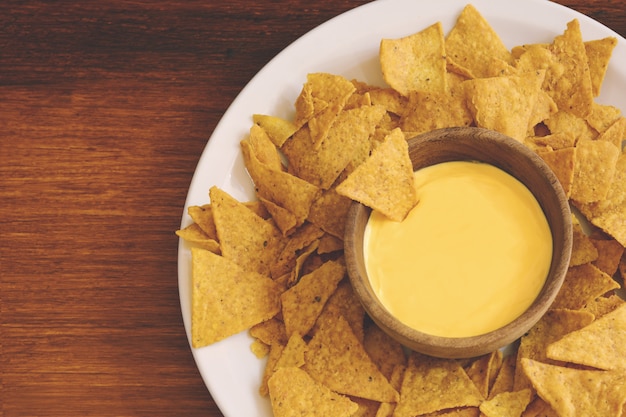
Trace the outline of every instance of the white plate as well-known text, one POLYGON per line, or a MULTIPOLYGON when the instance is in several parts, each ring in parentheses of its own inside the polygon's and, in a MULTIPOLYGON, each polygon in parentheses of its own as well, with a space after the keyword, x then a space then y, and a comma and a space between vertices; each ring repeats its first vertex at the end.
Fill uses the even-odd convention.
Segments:
MULTIPOLYGON (((251 115, 255 113, 275 115, 290 118, 293 114, 293 104, 309 72, 329 72, 379 85, 383 84, 378 63, 378 47, 381 39, 402 37, 419 31, 440 20, 446 32, 452 27, 458 15, 469 0, 379 0, 359 7, 334 18, 308 33, 289 46, 272 60, 254 77, 233 102, 217 126, 201 156, 188 192, 181 227, 187 226, 190 222, 186 212, 188 206, 208 203, 208 190, 214 184, 242 201, 254 198, 252 185, 245 171, 238 142, 245 137, 252 123, 251 115)), ((612 36, 620 39, 615 49, 599 102, 626 109, 626 67, 617 64, 626 62, 626 41, 614 32, 597 22, 575 11, 545 0, 473 0, 472 3, 488 21, 509 48, 525 43, 548 42, 565 30, 568 21, 579 18, 584 39, 589 40, 612 36)), ((264 364, 250 352, 250 337, 245 332, 210 346, 192 350, 199 371, 217 405, 226 417, 272 416, 269 401, 259 396, 258 391, 264 364)), ((179 288, 182 314, 188 337, 190 337, 191 298, 190 285, 190 251, 181 241, 178 260, 179 288)))

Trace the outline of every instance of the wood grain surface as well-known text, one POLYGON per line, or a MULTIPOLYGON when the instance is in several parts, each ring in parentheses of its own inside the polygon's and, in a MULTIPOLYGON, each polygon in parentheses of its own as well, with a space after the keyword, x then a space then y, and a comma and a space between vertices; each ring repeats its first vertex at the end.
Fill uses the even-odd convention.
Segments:
MULTIPOLYGON (((187 190, 198 159, 214 127, 237 94, 258 70, 292 41, 326 20, 368 1, 361 0, 225 1, 24 1, 7 0, 0 2, 0 306, 0 402, 0 416, 222 416, 195 368, 182 323, 177 290, 177 239, 173 232, 179 226, 187 190)), ((626 11, 621 0, 560 0, 561 3, 588 15, 626 36, 626 11)))

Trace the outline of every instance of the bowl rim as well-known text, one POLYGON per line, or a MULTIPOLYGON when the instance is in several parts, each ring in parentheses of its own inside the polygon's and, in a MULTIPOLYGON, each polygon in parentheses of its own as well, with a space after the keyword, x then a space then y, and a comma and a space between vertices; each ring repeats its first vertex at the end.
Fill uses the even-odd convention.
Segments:
POLYGON ((572 226, 570 205, 561 185, 556 176, 540 156, 521 142, 495 131, 476 127, 458 127, 438 129, 415 136, 407 140, 415 170, 437 163, 456 160, 471 160, 489 163, 513 175, 528 188, 539 202, 549 223, 553 239, 553 254, 548 276, 539 294, 527 310, 508 324, 487 333, 465 337, 447 337, 428 334, 415 329, 401 322, 386 309, 375 294, 365 273, 362 233, 372 210, 359 202, 354 201, 348 210, 344 239, 344 251, 349 279, 356 294, 370 318, 392 337, 409 348, 428 355, 449 358, 473 357, 499 349, 515 341, 530 329, 548 310, 563 283, 569 264, 572 247, 572 226), (461 145, 466 141, 479 141, 480 145, 489 142, 489 146, 495 146, 498 151, 511 152, 521 158, 523 162, 533 168, 531 175, 536 181, 539 177, 542 186, 552 189, 550 205, 556 204, 557 215, 551 219, 546 211, 545 201, 539 199, 529 185, 528 174, 521 178, 512 171, 514 167, 484 155, 480 158, 463 156, 464 149, 461 145), (417 166, 412 155, 424 147, 444 141, 455 141, 457 146, 448 152, 448 158, 429 157, 417 166))

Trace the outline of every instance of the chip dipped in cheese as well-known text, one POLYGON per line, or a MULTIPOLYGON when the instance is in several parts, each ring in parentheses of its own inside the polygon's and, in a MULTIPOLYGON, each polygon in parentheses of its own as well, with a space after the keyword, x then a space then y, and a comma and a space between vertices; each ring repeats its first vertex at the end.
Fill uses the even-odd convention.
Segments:
POLYGON ((537 297, 543 286, 551 264, 552 242, 550 227, 540 206, 530 191, 519 181, 507 173, 489 164, 452 160, 415 171, 415 181, 420 200, 403 222, 394 222, 374 210, 366 226, 364 247, 367 271, 372 287, 385 307, 395 316, 410 327, 435 336, 460 337, 480 335, 504 326, 523 313, 537 297))

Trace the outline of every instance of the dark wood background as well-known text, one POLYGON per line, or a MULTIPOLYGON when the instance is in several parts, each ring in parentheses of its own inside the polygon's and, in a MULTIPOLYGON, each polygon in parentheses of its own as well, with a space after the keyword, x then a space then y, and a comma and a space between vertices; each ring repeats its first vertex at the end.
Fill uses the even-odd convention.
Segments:
MULTIPOLYGON (((187 190, 199 156, 223 112, 251 77, 276 54, 304 33, 332 17, 367 2, 363 0, 223 1, 5 1, 0 2, 0 309, 1 313, 0 416, 221 416, 196 369, 185 336, 179 306, 177 286, 177 239, 173 232, 179 226, 187 190)), ((560 0, 565 4, 594 18, 626 36, 626 11, 621 0, 560 0)))

